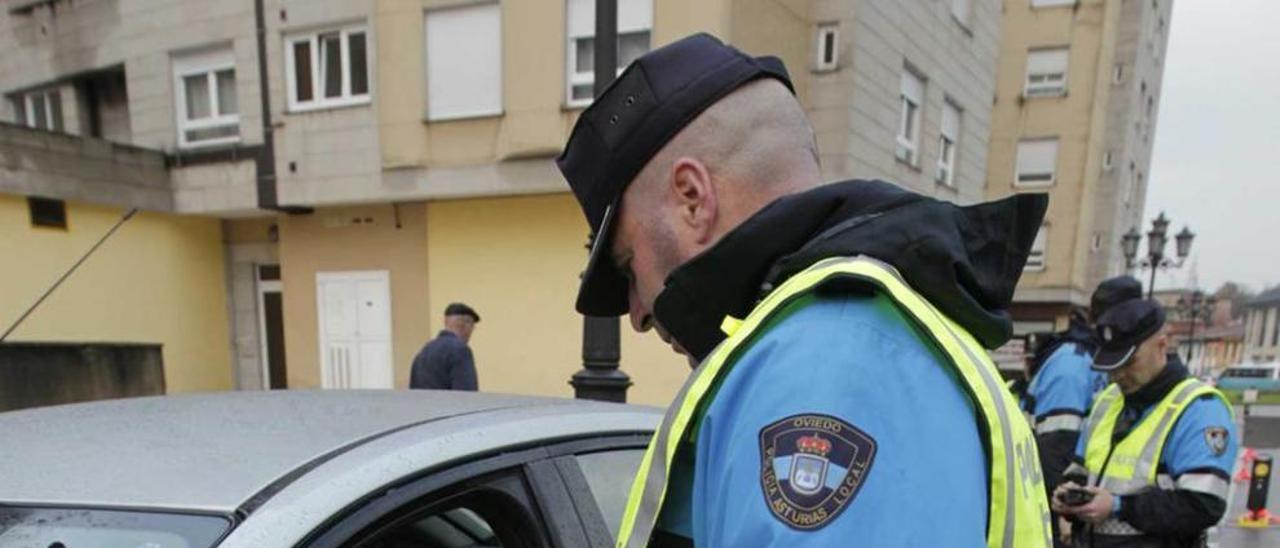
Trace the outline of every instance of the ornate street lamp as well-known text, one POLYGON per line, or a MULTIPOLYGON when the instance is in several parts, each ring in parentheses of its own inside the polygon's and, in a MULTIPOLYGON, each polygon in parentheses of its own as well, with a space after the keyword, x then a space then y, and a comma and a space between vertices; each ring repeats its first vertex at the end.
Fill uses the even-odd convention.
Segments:
POLYGON ((1151 274, 1147 297, 1152 299, 1156 271, 1162 269, 1180 268, 1190 253, 1191 245, 1195 235, 1187 226, 1174 237, 1175 243, 1176 260, 1164 256, 1164 249, 1168 241, 1168 229, 1170 222, 1162 211, 1159 216, 1152 221, 1152 228, 1147 234, 1148 241, 1146 257, 1137 257, 1141 235, 1136 227, 1132 229, 1122 237, 1121 245, 1126 261, 1127 268, 1140 270, 1151 269, 1151 274))
POLYGON ((1175 236, 1176 246, 1176 250, 1179 257, 1185 257, 1189 255, 1191 245, 1195 235, 1188 227, 1184 227, 1182 231, 1177 235, 1175 236))

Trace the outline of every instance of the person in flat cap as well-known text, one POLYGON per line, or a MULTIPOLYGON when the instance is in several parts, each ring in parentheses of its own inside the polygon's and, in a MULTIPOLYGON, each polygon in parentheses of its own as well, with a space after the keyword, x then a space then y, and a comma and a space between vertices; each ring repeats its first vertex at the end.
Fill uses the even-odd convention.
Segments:
POLYGON ((598 316, 628 315, 636 331, 653 331, 697 366, 671 407, 646 453, 618 530, 618 545, 827 546, 857 542, 872 546, 1047 546, 1049 506, 1038 470, 1035 439, 985 350, 1000 346, 1013 335, 1007 307, 1048 203, 1045 195, 1021 194, 1004 200, 962 207, 916 194, 882 181, 854 180, 822 184, 814 135, 782 63, 774 57, 751 57, 706 34, 696 34, 652 51, 635 61, 581 114, 557 163, 579 202, 595 238, 575 304, 580 313, 598 316), (929 516, 929 526, 920 527, 916 516, 929 516))
POLYGON ((1166 352, 1169 342, 1165 312, 1154 300, 1132 299, 1116 305, 1099 317, 1095 329, 1099 347, 1092 367, 1107 374, 1112 382, 1097 397, 1085 425, 1073 459, 1053 497, 1054 510, 1078 523, 1070 536, 1074 546, 1179 547, 1203 546, 1203 534, 1225 514, 1230 480, 1238 439, 1230 405, 1220 391, 1191 376, 1182 364, 1168 362, 1166 352))
POLYGON ((413 360, 411 368, 410 389, 478 391, 477 372, 473 354, 468 344, 476 325, 480 320, 478 313, 468 305, 461 303, 450 303, 444 311, 444 328, 420 350, 413 360))
MULTIPOLYGON (((1047 492, 1051 494, 1061 482, 1063 472, 1070 463, 1079 439, 1081 425, 1092 404, 1095 394, 1107 385, 1106 374, 1091 368, 1097 347, 1092 324, 1103 314, 1119 303, 1142 298, 1142 284, 1131 276, 1125 275, 1107 279, 1100 283, 1093 293, 1088 310, 1078 308, 1071 311, 1067 329, 1040 337, 1030 365, 1031 379, 1023 399, 1023 409, 1032 419, 1040 455, 1040 462, 1047 492)), ((1055 545, 1062 545, 1059 535, 1055 534, 1055 545)))

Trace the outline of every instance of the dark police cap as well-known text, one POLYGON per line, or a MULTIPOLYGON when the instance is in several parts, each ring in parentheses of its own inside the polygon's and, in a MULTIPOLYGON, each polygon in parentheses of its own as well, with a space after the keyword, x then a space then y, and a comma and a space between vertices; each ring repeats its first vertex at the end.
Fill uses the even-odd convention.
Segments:
POLYGON ((477 312, 466 304, 460 303, 450 303, 445 310, 445 316, 457 316, 461 315, 470 316, 474 322, 479 322, 480 318, 477 312))
POLYGON ((1163 307, 1151 300, 1133 299, 1121 303, 1111 308, 1099 318, 1095 330, 1101 347, 1094 358, 1093 369, 1103 371, 1110 371, 1125 365, 1142 343, 1158 333, 1165 323, 1166 317, 1163 307))
POLYGON ((609 243, 620 196, 646 163, 676 134, 708 107, 744 84, 762 78, 773 78, 792 88, 784 64, 776 57, 751 57, 707 34, 696 34, 650 52, 635 61, 581 114, 557 163, 580 204, 592 231, 591 251, 578 293, 576 309, 583 314, 612 317, 628 312, 627 282, 609 258, 609 243))
POLYGON ((1107 279, 1100 283, 1091 298, 1090 312, 1095 321, 1111 308, 1123 302, 1142 298, 1142 283, 1132 276, 1124 275, 1107 279))

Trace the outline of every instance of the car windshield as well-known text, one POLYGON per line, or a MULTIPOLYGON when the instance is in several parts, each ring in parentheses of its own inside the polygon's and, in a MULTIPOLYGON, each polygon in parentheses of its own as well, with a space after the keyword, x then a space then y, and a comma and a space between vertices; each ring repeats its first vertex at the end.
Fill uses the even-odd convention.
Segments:
POLYGON ((29 546, 43 548, 208 548, 221 538, 231 524, 227 518, 217 516, 151 512, 64 508, 32 508, 0 506, 0 546, 29 546))

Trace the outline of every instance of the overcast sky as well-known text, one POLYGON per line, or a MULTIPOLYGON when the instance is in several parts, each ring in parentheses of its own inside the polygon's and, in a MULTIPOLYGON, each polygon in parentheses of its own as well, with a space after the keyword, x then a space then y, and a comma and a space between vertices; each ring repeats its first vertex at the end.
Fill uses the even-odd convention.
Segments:
MULTIPOLYGON (((1180 272, 1158 274, 1156 287, 1187 286, 1195 274, 1201 288, 1212 290, 1227 280, 1241 282, 1256 291, 1280 283, 1280 31, 1280 0, 1174 0, 1170 39, 1157 125, 1143 232, 1149 229, 1151 219, 1164 210, 1172 220, 1171 234, 1188 224, 1196 235, 1191 258, 1180 272)), ((1145 236, 1140 252, 1145 253, 1145 236)), ((1172 253, 1172 241, 1165 251, 1172 253)))

